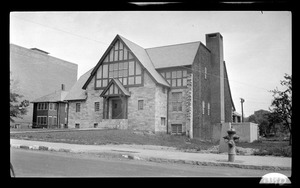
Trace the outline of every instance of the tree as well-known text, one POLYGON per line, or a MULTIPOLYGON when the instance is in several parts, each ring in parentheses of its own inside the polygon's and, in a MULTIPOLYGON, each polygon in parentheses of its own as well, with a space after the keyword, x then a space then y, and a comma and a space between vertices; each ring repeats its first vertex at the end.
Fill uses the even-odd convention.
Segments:
POLYGON ((267 117, 270 112, 265 110, 257 110, 259 111, 254 111, 256 112, 248 117, 248 122, 250 122, 257 123, 259 128, 259 134, 262 135, 269 135, 271 131, 269 126, 269 122, 267 117))
MULTIPOLYGON (((12 89, 10 89, 10 122, 14 122, 14 119, 12 118, 22 118, 22 115, 25 115, 27 112, 27 106, 29 106, 29 102, 28 100, 24 100, 19 103, 19 98, 22 98, 23 96, 12 91, 12 89)), ((10 82, 14 81, 11 78, 10 82)))
POLYGON ((281 120, 283 125, 289 132, 290 133, 289 144, 290 146, 292 143, 292 136, 291 127, 292 107, 292 76, 285 74, 285 77, 284 75, 285 80, 280 80, 280 84, 285 87, 285 91, 279 91, 277 87, 276 89, 269 91, 273 93, 273 98, 274 96, 273 102, 272 100, 270 111, 275 114, 273 115, 278 119, 273 121, 276 121, 281 120))

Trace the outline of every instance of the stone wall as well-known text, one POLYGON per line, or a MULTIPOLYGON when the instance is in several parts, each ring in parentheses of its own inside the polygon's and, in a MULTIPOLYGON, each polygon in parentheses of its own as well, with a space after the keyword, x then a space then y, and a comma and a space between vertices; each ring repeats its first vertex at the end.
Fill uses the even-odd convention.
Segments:
POLYGON ((156 87, 155 94, 155 132, 162 132, 166 133, 167 129, 167 102, 167 88, 160 86, 157 85, 156 87), (161 119, 162 117, 165 118, 165 125, 162 125, 161 119))
POLYGON ((128 127, 128 119, 104 119, 104 121, 103 119, 100 123, 99 122, 97 127, 100 128, 117 129, 127 129, 128 127))
POLYGON ((98 123, 102 121, 103 113, 103 98, 99 96, 103 90, 95 90, 94 87, 94 83, 95 79, 92 79, 86 89, 87 99, 84 101, 69 101, 69 112, 68 110, 69 116, 68 127, 71 128, 75 128, 75 124, 78 123, 80 124, 80 128, 90 128, 94 127, 94 123, 98 123), (99 107, 100 107, 99 111, 95 111, 94 104, 95 106, 95 102, 99 102, 99 107), (80 112, 76 112, 76 103, 81 103, 80 112))
POLYGON ((155 131, 155 103, 156 89, 156 85, 150 77, 146 71, 144 71, 144 86, 142 87, 132 87, 128 88, 129 91, 131 95, 128 99, 128 128, 133 129, 140 130, 155 131), (144 102, 143 110, 138 110, 138 100, 143 100, 144 102))
POLYGON ((84 128, 91 127, 89 124, 89 119, 87 106, 85 101, 71 101, 69 102, 68 117, 68 128, 75 128, 75 124, 80 124, 80 128, 84 128), (80 112, 76 112, 76 103, 80 103, 80 112))
POLYGON ((189 99, 188 94, 188 88, 173 88, 175 89, 171 89, 169 93, 169 109, 168 114, 169 112, 168 118, 169 116, 168 123, 168 132, 171 133, 172 124, 181 124, 182 126, 182 132, 183 134, 187 134, 187 129, 188 131, 187 125, 188 127, 187 120, 187 106, 185 105, 189 99), (182 92, 182 111, 173 111, 172 100, 172 93, 174 92, 182 92))
POLYGON ((185 102, 186 114, 186 135, 190 137, 191 138, 193 138, 193 105, 192 100, 193 102, 193 75, 191 72, 189 75, 188 73, 187 82, 186 98, 185 102))

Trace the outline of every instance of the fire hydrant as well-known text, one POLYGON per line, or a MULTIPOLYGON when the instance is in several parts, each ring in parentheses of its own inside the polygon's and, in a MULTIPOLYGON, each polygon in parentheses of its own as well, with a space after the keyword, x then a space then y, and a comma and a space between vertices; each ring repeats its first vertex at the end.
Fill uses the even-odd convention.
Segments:
POLYGON ((228 161, 230 162, 234 162, 236 153, 235 141, 239 139, 239 136, 235 135, 236 132, 235 129, 231 128, 226 132, 229 134, 223 137, 228 144, 228 161))

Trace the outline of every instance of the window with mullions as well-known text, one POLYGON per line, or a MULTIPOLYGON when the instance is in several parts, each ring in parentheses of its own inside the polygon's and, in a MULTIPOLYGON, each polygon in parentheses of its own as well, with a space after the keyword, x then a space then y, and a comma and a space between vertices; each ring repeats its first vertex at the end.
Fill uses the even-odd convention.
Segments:
POLYGON ((187 70, 175 70, 173 71, 167 71, 161 72, 161 74, 171 86, 172 87, 183 87, 187 86, 187 70))
POLYGON ((117 41, 114 46, 111 50, 110 52, 104 60, 103 64, 100 66, 98 70, 95 78, 96 80, 95 87, 98 88, 102 88, 106 87, 109 82, 112 78, 118 78, 122 84, 126 86, 143 84, 142 83, 142 70, 140 64, 135 60, 131 54, 123 44, 122 42, 118 41, 117 41))
POLYGON ((40 125, 47 125, 47 116, 37 116, 37 123, 40 125))
POLYGON ((172 106, 172 111, 182 111, 182 92, 172 92, 171 100, 172 106))
POLYGON ((48 103, 38 103, 37 106, 37 110, 48 110, 48 103))

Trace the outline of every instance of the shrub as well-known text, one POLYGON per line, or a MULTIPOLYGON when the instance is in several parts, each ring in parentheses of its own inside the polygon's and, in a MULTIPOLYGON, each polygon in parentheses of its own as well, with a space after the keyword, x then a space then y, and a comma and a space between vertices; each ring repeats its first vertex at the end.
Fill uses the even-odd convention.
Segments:
POLYGON ((292 157, 292 155, 291 146, 286 146, 284 147, 276 147, 266 148, 262 148, 257 151, 256 151, 252 154, 262 156, 266 155, 279 156, 288 157, 292 157))

